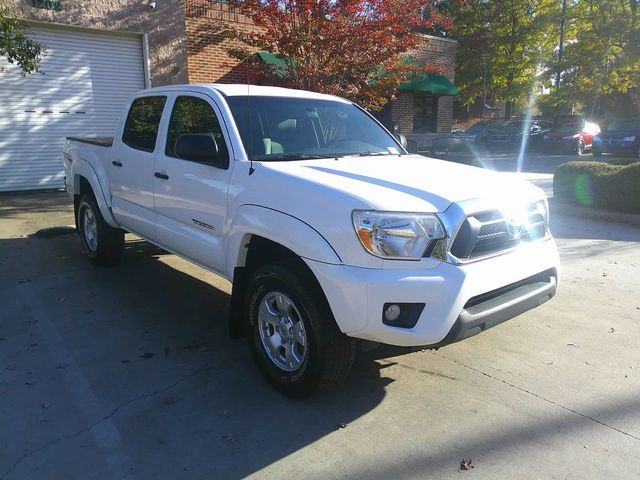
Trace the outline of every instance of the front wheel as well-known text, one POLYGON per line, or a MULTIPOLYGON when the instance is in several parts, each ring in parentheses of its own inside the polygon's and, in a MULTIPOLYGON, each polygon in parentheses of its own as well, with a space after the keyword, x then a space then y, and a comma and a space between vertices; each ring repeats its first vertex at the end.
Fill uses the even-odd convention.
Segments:
POLYGON ((340 332, 325 298, 309 272, 304 271, 303 267, 292 261, 285 261, 262 266, 251 276, 246 295, 249 332, 248 338, 251 351, 258 366, 269 382, 284 395, 295 398, 306 397, 334 387, 346 378, 352 365, 355 353, 355 341, 340 332))
POLYGON ((107 224, 102 215, 95 199, 93 195, 84 195, 81 199, 78 208, 78 216, 77 223, 84 251, 90 262, 98 266, 113 266, 119 262, 124 252, 124 230, 114 228, 107 224))
POLYGON ((576 150, 576 152, 578 156, 583 156, 585 152, 585 146, 584 141, 580 140, 577 145, 576 150))

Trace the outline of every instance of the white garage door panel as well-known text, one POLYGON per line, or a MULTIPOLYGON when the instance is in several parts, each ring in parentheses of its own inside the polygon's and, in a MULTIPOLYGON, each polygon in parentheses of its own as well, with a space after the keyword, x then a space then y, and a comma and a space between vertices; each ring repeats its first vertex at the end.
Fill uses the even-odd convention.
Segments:
POLYGON ((34 74, 22 77, 20 69, 0 58, 0 67, 5 69, 0 78, 0 191, 55 188, 63 188, 62 150, 66 136, 112 136, 129 96, 144 87, 144 67, 141 38, 137 36, 125 36, 59 28, 31 27, 29 36, 46 47, 47 53, 41 63, 42 74, 34 74))

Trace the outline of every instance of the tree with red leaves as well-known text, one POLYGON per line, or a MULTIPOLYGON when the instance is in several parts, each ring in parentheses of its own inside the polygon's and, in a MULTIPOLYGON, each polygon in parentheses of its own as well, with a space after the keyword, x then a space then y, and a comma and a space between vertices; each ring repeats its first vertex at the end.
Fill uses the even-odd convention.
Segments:
POLYGON ((236 29, 232 34, 242 42, 243 47, 230 49, 230 55, 249 64, 259 83, 304 89, 347 97, 370 109, 379 109, 394 95, 399 85, 418 73, 438 73, 439 67, 431 65, 420 65, 403 55, 419 46, 425 40, 422 32, 448 28, 451 20, 437 8, 441 0, 331 0, 229 0, 230 5, 253 22, 255 26, 251 31, 236 29), (255 52, 266 52, 276 55, 280 61, 279 67, 263 61, 255 52))

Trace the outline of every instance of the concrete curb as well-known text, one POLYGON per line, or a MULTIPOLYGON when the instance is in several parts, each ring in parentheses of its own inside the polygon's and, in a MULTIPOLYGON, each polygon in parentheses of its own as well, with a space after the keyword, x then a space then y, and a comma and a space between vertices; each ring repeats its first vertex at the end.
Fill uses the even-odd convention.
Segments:
POLYGON ((573 205, 553 199, 549 199, 550 209, 553 214, 560 214, 618 223, 623 223, 636 226, 640 226, 640 214, 635 214, 612 211, 573 205))

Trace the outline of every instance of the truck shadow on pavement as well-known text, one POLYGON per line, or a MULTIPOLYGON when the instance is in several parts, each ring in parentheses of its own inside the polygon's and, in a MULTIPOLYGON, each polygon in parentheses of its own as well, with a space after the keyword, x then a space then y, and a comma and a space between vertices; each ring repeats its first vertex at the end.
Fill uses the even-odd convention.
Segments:
POLYGON ((0 443, 6 447, 0 460, 0 478, 22 478, 26 475, 79 478, 90 468, 96 478, 119 477, 133 471, 142 478, 242 478, 286 457, 321 438, 348 427, 350 423, 376 408, 385 397, 385 387, 391 380, 383 376, 383 366, 370 359, 358 362, 348 382, 336 391, 304 401, 292 401, 273 391, 256 371, 244 340, 230 340, 227 334, 228 289, 211 275, 142 240, 128 240, 122 265, 109 269, 94 268, 83 257, 78 236, 68 232, 60 237, 0 239, 0 268, 8 274, 0 284, 3 321, 0 325, 3 351, 0 380, 2 409, 0 443), (101 429, 108 425, 113 437, 105 440, 101 429), (84 454, 72 464, 68 463, 82 447, 84 454))

